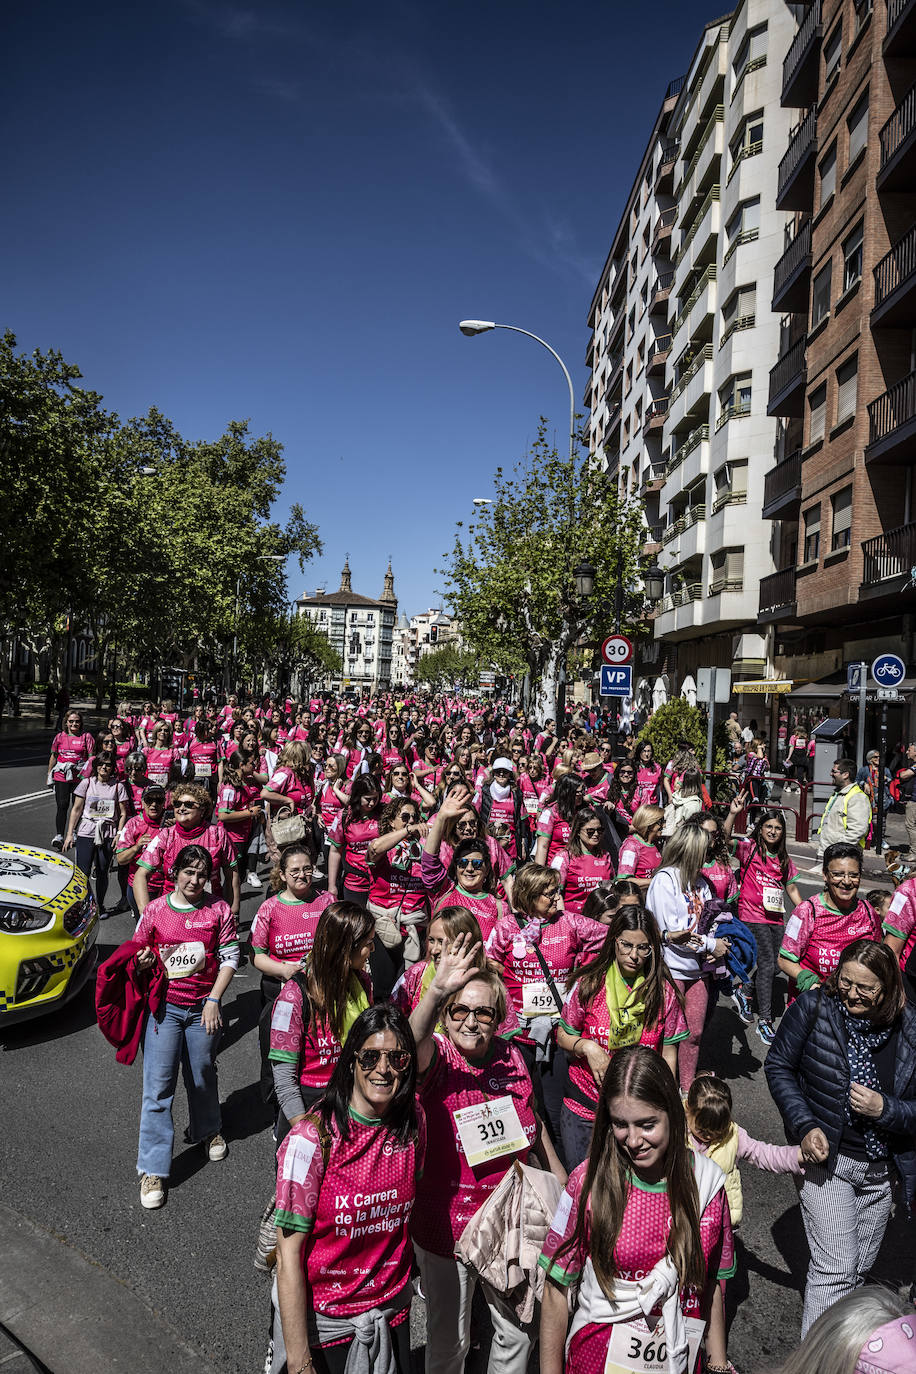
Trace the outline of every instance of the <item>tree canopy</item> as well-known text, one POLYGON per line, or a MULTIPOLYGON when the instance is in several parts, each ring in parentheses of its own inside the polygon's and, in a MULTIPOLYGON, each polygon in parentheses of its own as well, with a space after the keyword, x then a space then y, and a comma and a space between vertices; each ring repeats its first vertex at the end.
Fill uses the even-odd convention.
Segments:
POLYGON ((482 663, 479 655, 474 651, 447 644, 422 656, 414 669, 414 681, 416 685, 429 687, 435 693, 459 690, 477 686, 482 663))

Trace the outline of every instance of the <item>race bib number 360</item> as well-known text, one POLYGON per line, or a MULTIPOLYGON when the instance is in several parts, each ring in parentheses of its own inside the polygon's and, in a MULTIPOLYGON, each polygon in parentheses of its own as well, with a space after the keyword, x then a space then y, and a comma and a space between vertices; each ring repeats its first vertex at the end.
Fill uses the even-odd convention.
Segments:
POLYGON ((521 1124, 515 1104, 509 1094, 492 1100, 456 1110, 454 1115, 462 1150, 469 1165, 473 1167, 503 1155, 528 1149, 529 1143, 521 1124))
POLYGON ((206 962, 206 950, 202 941, 187 941, 174 946, 163 947, 161 953, 167 977, 171 980, 188 977, 200 971, 206 962))
MULTIPOLYGON (((643 1318, 629 1322, 616 1323, 613 1327, 603 1374, 666 1374, 668 1367, 668 1355, 664 1324, 660 1319, 653 1330, 643 1318)), ((689 1354, 686 1370, 695 1370, 700 1343, 705 1327, 704 1323, 694 1318, 686 1318, 686 1324, 689 1354)))

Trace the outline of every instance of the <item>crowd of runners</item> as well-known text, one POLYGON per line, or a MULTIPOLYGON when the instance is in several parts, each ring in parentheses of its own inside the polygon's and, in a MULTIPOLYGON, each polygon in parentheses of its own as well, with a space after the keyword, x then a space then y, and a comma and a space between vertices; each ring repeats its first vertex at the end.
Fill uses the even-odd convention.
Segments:
MULTIPOLYGON (((742 1219, 742 1164, 795 1176, 809 1253, 798 1371, 916 1370, 912 1300, 866 1283, 894 1204, 912 1207, 916 1176, 916 877, 887 893, 862 891, 863 837, 851 828, 822 849, 820 891, 804 900, 787 846, 784 812, 767 804, 764 771, 752 765, 729 805, 713 804, 699 763, 687 744, 658 759, 647 739, 617 737, 600 713, 581 711, 559 726, 472 699, 407 696, 352 702, 326 698, 196 705, 187 717, 168 702, 123 709, 97 739, 72 709, 54 739, 48 776, 56 797, 55 848, 73 847, 103 915, 132 908, 137 931, 102 968, 97 997, 127 1054, 143 1048, 143 1088, 137 1165, 144 1208, 166 1203, 173 1148, 172 1106, 180 1066, 189 1103, 189 1136, 214 1160, 225 1158, 216 1067, 224 998, 244 957, 262 974, 261 1081, 276 1110, 277 1178, 266 1178, 255 1263, 272 1275, 270 1374, 408 1374, 411 1297, 419 1290, 427 1303, 426 1368, 433 1374, 460 1374, 476 1336, 474 1310, 488 1312, 491 1374, 525 1374, 536 1340, 544 1373, 729 1371, 724 1296, 736 1269, 734 1234, 742 1219), (756 1141, 740 1126, 740 1093, 697 1064, 720 998, 765 1048, 765 1079, 784 1123, 786 1144, 756 1141), (240 898, 267 886, 249 931, 239 929, 240 898), (119 901, 106 907, 112 869, 119 901)), ((852 826, 853 807, 836 805, 832 823, 852 826)))

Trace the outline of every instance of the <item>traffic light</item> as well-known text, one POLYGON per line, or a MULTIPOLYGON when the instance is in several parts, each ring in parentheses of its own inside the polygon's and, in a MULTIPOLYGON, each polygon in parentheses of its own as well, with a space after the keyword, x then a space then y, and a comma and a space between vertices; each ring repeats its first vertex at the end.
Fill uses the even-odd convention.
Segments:
POLYGON ((435 624, 431 624, 429 631, 429 641, 432 645, 438 642, 438 637, 439 627, 435 624))

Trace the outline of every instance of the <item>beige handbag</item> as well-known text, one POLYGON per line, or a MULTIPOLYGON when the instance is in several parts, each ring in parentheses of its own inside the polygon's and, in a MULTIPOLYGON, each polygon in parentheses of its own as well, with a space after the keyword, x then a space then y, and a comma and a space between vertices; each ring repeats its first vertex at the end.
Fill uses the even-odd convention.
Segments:
POLYGON ((303 817, 287 807, 281 809, 271 823, 273 839, 277 846, 281 849, 293 843, 303 840, 306 835, 306 824, 303 817))

